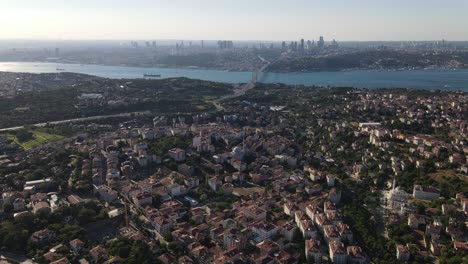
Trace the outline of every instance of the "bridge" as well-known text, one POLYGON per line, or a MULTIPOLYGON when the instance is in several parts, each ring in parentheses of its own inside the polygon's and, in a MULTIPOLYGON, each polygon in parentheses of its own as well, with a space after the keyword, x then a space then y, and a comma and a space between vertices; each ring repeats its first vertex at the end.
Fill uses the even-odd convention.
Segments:
POLYGON ((250 82, 246 83, 235 89, 233 94, 227 95, 220 98, 216 100, 211 101, 211 103, 215 106, 218 111, 224 110, 224 108, 220 103, 222 100, 235 98, 243 95, 249 90, 255 88, 255 86, 258 80, 258 76, 268 68, 271 63, 271 62, 258 55, 258 57, 261 61, 265 63, 262 67, 252 72, 252 76, 250 82))
POLYGON ((270 62, 265 59, 259 55, 258 54, 258 58, 264 62, 265 64, 260 68, 252 72, 252 76, 250 82, 244 84, 239 87, 238 89, 234 90, 234 94, 229 95, 225 96, 220 99, 221 100, 238 97, 243 95, 249 90, 254 88, 258 80, 258 76, 267 69, 267 68, 270 64, 270 62))
POLYGON ((258 57, 261 61, 265 63, 261 68, 256 70, 252 73, 252 77, 251 81, 252 83, 256 83, 258 79, 258 75, 265 71, 269 66, 271 63, 271 62, 265 59, 259 55, 258 56, 258 57))

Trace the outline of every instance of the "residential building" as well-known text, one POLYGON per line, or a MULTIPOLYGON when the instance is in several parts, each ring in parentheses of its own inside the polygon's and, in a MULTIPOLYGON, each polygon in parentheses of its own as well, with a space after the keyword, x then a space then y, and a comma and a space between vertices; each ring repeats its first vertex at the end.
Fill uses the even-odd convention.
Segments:
POLYGON ((409 261, 410 257, 410 253, 408 247, 407 247, 404 245, 397 245, 396 248, 396 256, 397 260, 401 262, 405 262, 409 261))
POLYGON ((319 240, 311 239, 305 241, 305 252, 306 258, 310 263, 313 259, 314 263, 320 264, 322 261, 322 253, 320 249, 320 244, 321 244, 319 240))
POLYGON ((329 244, 329 251, 330 259, 333 264, 346 264, 347 262, 347 256, 345 248, 343 243, 339 241, 331 241, 329 244))

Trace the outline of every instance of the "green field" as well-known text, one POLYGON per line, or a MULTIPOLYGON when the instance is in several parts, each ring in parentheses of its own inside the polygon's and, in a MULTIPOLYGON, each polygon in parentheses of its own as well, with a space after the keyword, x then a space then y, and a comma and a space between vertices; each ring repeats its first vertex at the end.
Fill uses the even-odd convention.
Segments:
POLYGON ((468 177, 464 177, 463 175, 458 175, 455 171, 451 170, 439 170, 439 171, 432 173, 428 174, 428 176, 438 183, 445 183, 451 179, 456 178, 458 178, 467 182, 468 184, 468 177))
POLYGON ((19 142, 15 135, 11 134, 7 134, 7 137, 23 148, 25 150, 29 150, 49 142, 56 141, 63 139, 64 139, 64 137, 60 135, 52 134, 47 133, 33 130, 29 131, 34 134, 34 139, 24 142, 19 142))

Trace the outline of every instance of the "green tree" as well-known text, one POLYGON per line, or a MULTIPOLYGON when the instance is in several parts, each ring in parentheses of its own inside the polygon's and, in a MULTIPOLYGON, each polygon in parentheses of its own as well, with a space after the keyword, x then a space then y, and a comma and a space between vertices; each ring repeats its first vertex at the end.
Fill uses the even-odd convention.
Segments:
POLYGON ((21 129, 16 132, 16 138, 17 138, 19 142, 26 142, 32 140, 34 138, 34 134, 31 132, 25 129, 21 129))

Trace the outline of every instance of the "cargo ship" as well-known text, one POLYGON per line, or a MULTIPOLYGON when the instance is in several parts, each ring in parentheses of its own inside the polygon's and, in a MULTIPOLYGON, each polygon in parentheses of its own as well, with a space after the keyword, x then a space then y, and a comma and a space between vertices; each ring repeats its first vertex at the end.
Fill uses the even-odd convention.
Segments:
POLYGON ((162 76, 159 74, 143 74, 143 77, 150 77, 155 78, 159 78, 162 76))

